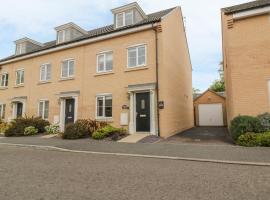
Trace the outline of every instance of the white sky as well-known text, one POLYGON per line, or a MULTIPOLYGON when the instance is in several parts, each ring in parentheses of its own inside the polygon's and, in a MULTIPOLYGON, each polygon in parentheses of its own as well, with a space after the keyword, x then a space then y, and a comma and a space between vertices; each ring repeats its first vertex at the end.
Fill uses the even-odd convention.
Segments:
MULTIPOLYGON (((94 28, 103 26, 112 23, 111 9, 134 1, 126 0, 116 0, 112 1, 106 0, 100 0, 96 1, 90 0, 0 0, 0 59, 14 53, 14 41, 26 36, 35 40, 42 42, 47 42, 55 39, 55 34, 54 27, 71 21, 81 26, 87 30, 94 28)), ((193 87, 203 90, 207 89, 212 82, 218 78, 218 74, 219 62, 222 61, 220 13, 220 8, 246 2, 249 0, 204 0, 202 1, 196 0, 137 0, 147 14, 149 13, 181 5, 183 13, 186 20, 186 24, 187 34, 193 67, 193 87)))

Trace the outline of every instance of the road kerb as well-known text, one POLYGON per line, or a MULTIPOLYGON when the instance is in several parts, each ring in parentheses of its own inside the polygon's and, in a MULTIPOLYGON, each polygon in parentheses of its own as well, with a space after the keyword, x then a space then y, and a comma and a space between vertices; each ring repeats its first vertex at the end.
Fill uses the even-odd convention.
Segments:
POLYGON ((23 147, 33 148, 43 150, 47 150, 63 152, 78 153, 86 154, 101 155, 119 156, 130 157, 146 158, 157 159, 178 160, 184 161, 201 162, 210 163, 225 164, 238 165, 259 166, 270 166, 270 163, 258 162, 251 162, 239 161, 219 160, 211 159, 191 158, 186 157, 168 156, 149 155, 143 154, 135 154, 121 153, 101 152, 90 151, 74 150, 67 149, 53 146, 33 145, 22 144, 4 143, 0 143, 0 145, 23 147))

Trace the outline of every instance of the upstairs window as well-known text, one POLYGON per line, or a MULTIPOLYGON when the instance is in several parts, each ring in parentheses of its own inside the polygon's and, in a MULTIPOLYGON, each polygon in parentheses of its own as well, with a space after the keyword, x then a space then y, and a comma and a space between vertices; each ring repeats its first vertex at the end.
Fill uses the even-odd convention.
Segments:
POLYGON ((44 64, 40 66, 40 81, 43 82, 47 81, 51 79, 51 64, 44 64))
POLYGON ((70 60, 66 60, 62 62, 61 78, 70 78, 74 76, 74 60, 72 59, 68 59, 70 60))
POLYGON ((45 120, 48 120, 49 114, 49 101, 45 100, 41 100, 39 103, 38 112, 39 113, 39 117, 40 117, 45 120))
POLYGON ((145 66, 146 64, 146 45, 139 45, 141 46, 137 46, 128 48, 128 66, 129 68, 145 66))
POLYGON ((57 42, 58 44, 62 43, 66 41, 66 30, 60 30, 62 31, 58 31, 58 35, 57 42))
POLYGON ((0 77, 0 87, 7 87, 8 85, 8 80, 9 76, 6 72, 5 74, 1 74, 0 77))
POLYGON ((96 106, 97 104, 96 110, 96 114, 97 118, 111 118, 112 116, 112 96, 110 95, 101 95, 103 96, 98 96, 97 99, 96 106))
POLYGON ((134 23, 133 11, 126 11, 128 12, 124 12, 116 14, 116 27, 118 28, 131 25, 134 23))
POLYGON ((24 45, 26 45, 22 43, 18 43, 16 46, 16 55, 22 54, 25 53, 24 50, 24 45))
POLYGON ((5 113, 6 105, 4 104, 0 104, 0 118, 1 120, 5 119, 5 113))
POLYGON ((24 84, 24 70, 22 69, 18 70, 16 72, 16 85, 20 85, 24 84))
POLYGON ((106 53, 102 53, 98 55, 97 56, 97 73, 108 72, 109 72, 113 70, 113 52, 104 52, 106 53))

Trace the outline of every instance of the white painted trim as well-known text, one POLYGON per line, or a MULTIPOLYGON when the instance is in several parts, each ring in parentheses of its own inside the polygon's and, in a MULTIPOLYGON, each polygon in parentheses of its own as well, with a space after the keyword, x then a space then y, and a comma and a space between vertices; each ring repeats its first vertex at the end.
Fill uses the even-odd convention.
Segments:
MULTIPOLYGON (((42 82, 46 82, 50 80, 49 78, 48 80, 48 73, 47 75, 48 71, 48 66, 51 65, 51 67, 53 66, 49 63, 45 63, 41 65, 40 68, 40 80, 38 81, 42 82), (41 74, 42 76, 41 71, 42 73, 41 69, 44 65, 45 67, 45 80, 41 80, 41 74)), ((51 75, 52 73, 52 69, 51 70, 51 75)))
POLYGON ((9 73, 7 72, 2 72, 4 73, 0 73, 0 88, 7 88, 9 83, 9 73), (2 86, 2 80, 3 82, 2 77, 3 76, 5 76, 5 83, 7 80, 8 84, 6 86, 2 86), (8 76, 8 81, 7 78, 7 74, 8 76))
POLYGON ((149 101, 150 105, 150 130, 149 134, 153 135, 157 135, 158 132, 157 131, 156 111, 157 107, 156 98, 155 99, 156 91, 154 90, 143 90, 139 91, 131 91, 129 92, 130 96, 130 111, 129 132, 130 134, 134 134, 137 133, 136 120, 136 98, 136 94, 138 93, 142 93, 149 92, 150 97, 149 101))
POLYGON ((50 113, 49 109, 50 111, 49 106, 50 108, 50 103, 48 99, 40 99, 38 102, 38 111, 37 116, 42 117, 42 119, 47 120, 48 120, 49 116, 49 111, 50 113), (48 107, 49 105, 48 110, 48 118, 45 118, 44 114, 45 116, 45 102, 48 102, 48 107), (40 109, 39 104, 40 106, 41 101, 43 103, 43 107, 42 116, 39 115, 40 109))
POLYGON ((147 44, 136 44, 138 45, 133 45, 127 48, 127 69, 130 69, 142 67, 146 67, 147 65, 147 54, 148 56, 147 49, 147 44), (136 66, 129 66, 129 49, 131 49, 132 48, 136 48, 136 66), (138 64, 139 60, 139 56, 137 55, 139 55, 138 50, 140 47, 145 47, 145 64, 139 65, 138 64))
POLYGON ((26 59, 31 58, 42 55, 67 49, 76 47, 88 44, 95 42, 113 38, 141 31, 149 29, 153 29, 152 28, 157 26, 157 23, 153 24, 150 24, 138 27, 132 28, 118 32, 109 34, 106 35, 93 38, 70 44, 65 45, 50 49, 38 52, 23 56, 6 61, 0 62, 0 65, 8 64, 14 62, 26 59))
POLYGON ((20 44, 24 42, 29 42, 41 47, 42 47, 45 45, 41 43, 26 37, 19 39, 13 42, 16 44, 20 44))
POLYGON ((15 85, 18 86, 24 85, 25 81, 25 72, 24 68, 18 68, 20 69, 16 69, 15 72, 15 85), (19 71, 23 71, 23 77, 24 81, 22 84, 21 79, 22 79, 20 76, 20 82, 21 83, 17 84, 17 72, 19 71))
POLYGON ((233 19, 236 20, 237 20, 250 17, 266 14, 270 12, 270 6, 265 7, 261 8, 260 8, 244 11, 236 13, 233 14, 233 19))
POLYGON ((67 59, 65 59, 61 61, 61 73, 60 78, 62 79, 66 79, 73 78, 75 75, 75 67, 76 69, 75 64, 75 59, 71 58, 67 59), (68 76, 67 77, 63 77, 62 74, 63 70, 63 66, 64 62, 68 62, 68 76), (70 75, 69 68, 70 70, 70 62, 73 61, 74 63, 73 75, 70 75))
POLYGON ((55 27, 56 32, 57 31, 61 31, 69 28, 73 28, 80 32, 81 33, 87 35, 88 33, 88 32, 76 24, 72 22, 62 25, 59 25, 61 26, 55 27))
MULTIPOLYGON (((112 103, 113 101, 113 97, 111 93, 104 93, 102 94, 97 94, 95 100, 96 98, 95 108, 96 112, 95 113, 95 119, 99 120, 110 121, 113 119, 113 116, 111 117, 105 117, 105 97, 111 97, 112 99, 112 103), (103 111, 103 115, 102 117, 98 116, 98 112, 97 105, 98 105, 97 103, 97 99, 99 98, 102 97, 103 99, 103 104, 104 108, 103 111)), ((112 110, 113 108, 113 103, 112 105, 112 110)), ((113 114, 113 112, 111 113, 113 114)))
POLYGON ((132 23, 129 25, 133 25, 134 23, 134 11, 133 9, 131 10, 127 10, 116 14, 116 16, 115 23, 116 23, 115 27, 117 28, 121 28, 127 26, 126 21, 126 16, 127 12, 129 15, 131 12, 132 16, 132 23), (118 26, 118 17, 119 15, 123 15, 123 24, 122 26, 118 26))
POLYGON ((112 72, 113 70, 113 62, 114 64, 113 59, 113 51, 105 51, 98 53, 96 56, 96 72, 97 74, 104 73, 112 72), (106 70, 107 66, 107 60, 106 62, 107 54, 111 53, 112 55, 112 69, 110 70, 106 70), (100 56, 104 56, 104 69, 103 71, 99 71, 99 58, 100 56))
POLYGON ((114 14, 126 11, 127 10, 134 9, 134 8, 141 14, 144 19, 148 18, 147 17, 147 16, 143 10, 139 5, 137 2, 133 2, 135 3, 132 3, 122 6, 112 9, 111 12, 114 14))

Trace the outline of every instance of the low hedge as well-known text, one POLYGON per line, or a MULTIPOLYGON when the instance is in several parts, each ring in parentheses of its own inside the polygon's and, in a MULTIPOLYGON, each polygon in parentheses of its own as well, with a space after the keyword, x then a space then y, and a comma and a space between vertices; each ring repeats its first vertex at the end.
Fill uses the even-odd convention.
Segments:
POLYGON ((243 135, 240 136, 237 141, 237 144, 241 146, 252 147, 258 146, 265 147, 270 147, 270 132, 266 132, 268 133, 247 133, 243 135))
POLYGON ((65 139, 79 139, 84 138, 91 137, 93 133, 94 132, 99 129, 104 127, 108 124, 106 122, 102 122, 94 120, 88 119, 79 119, 81 120, 77 120, 74 124, 70 124, 66 125, 66 127, 64 133, 62 134, 62 138, 65 139))
POLYGON ((230 130, 232 138, 236 141, 242 135, 248 133, 261 133, 265 131, 265 130, 261 122, 257 117, 247 116, 239 116, 235 118, 234 118, 231 123, 230 130))
POLYGON ((127 132, 123 129, 116 128, 110 125, 108 125, 104 127, 99 129, 92 134, 92 138, 96 140, 101 140, 111 136, 113 136, 113 139, 116 140, 117 140, 118 136, 122 134, 124 134, 127 132))
POLYGON ((20 136, 24 136, 25 127, 26 128, 32 126, 38 130, 38 133, 44 133, 45 131, 45 127, 51 124, 47 121, 39 117, 29 117, 25 116, 27 117, 19 118, 15 119, 11 121, 4 133, 6 137, 11 137, 15 136, 16 137, 20 136))

